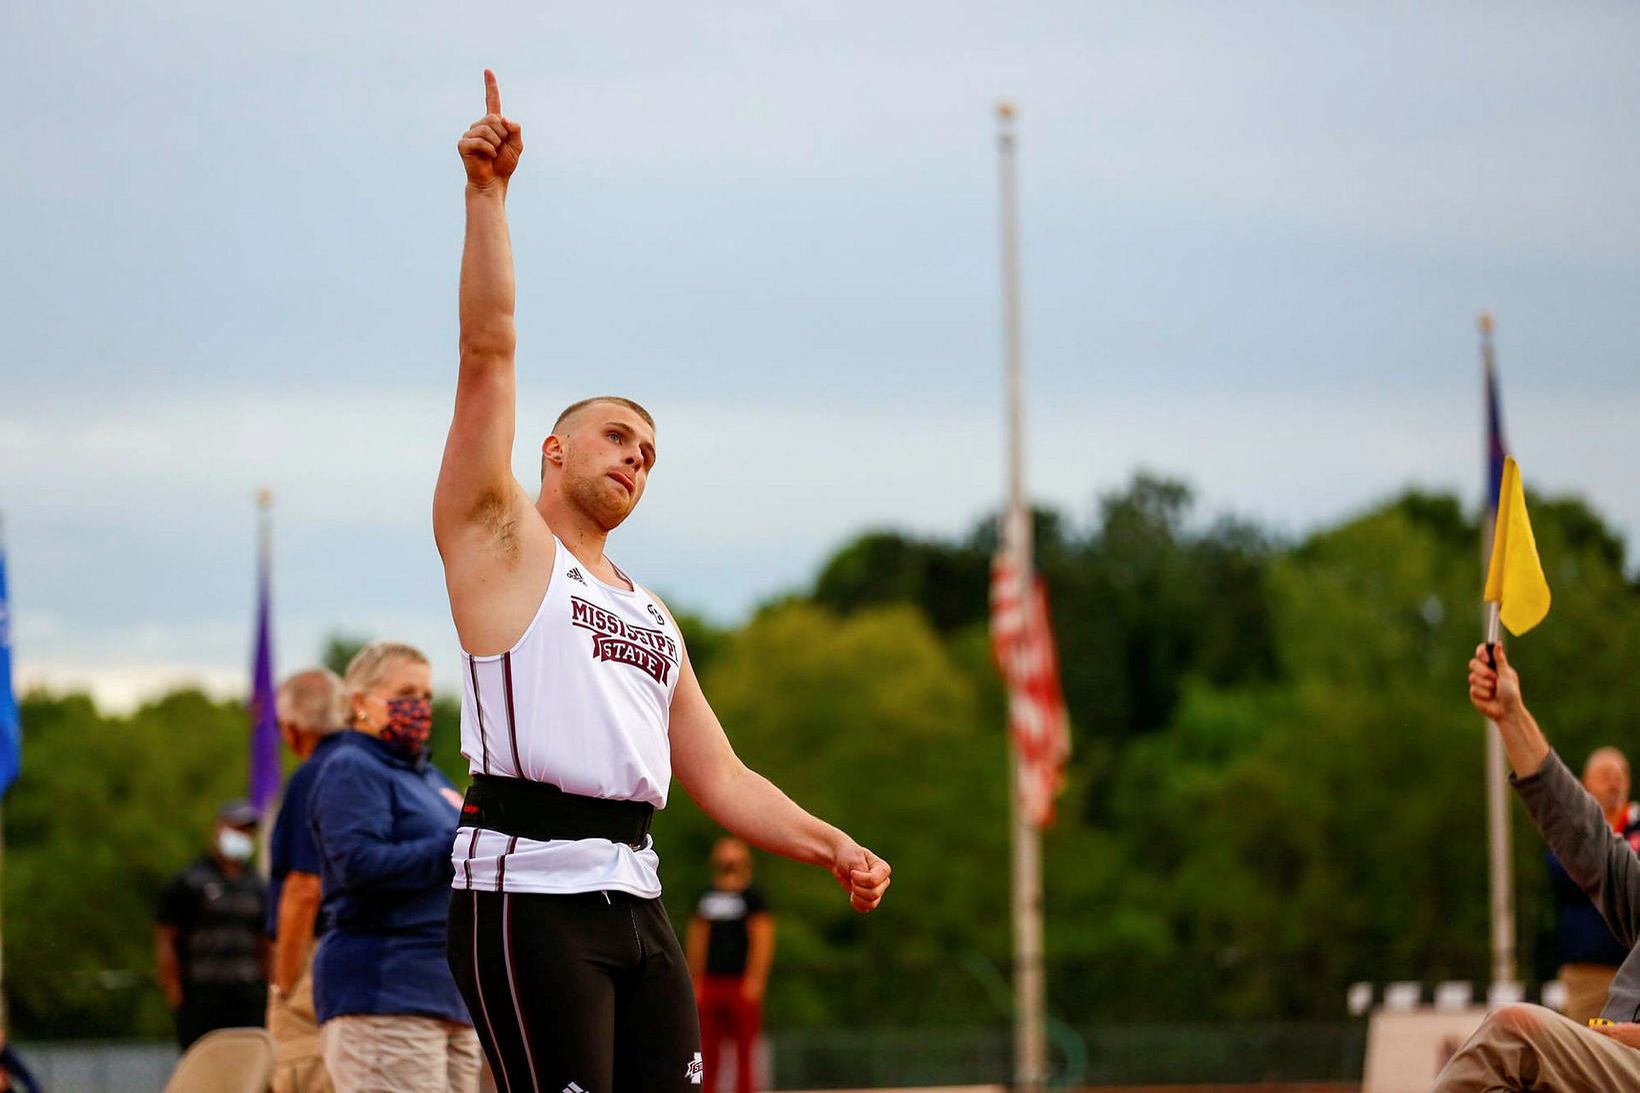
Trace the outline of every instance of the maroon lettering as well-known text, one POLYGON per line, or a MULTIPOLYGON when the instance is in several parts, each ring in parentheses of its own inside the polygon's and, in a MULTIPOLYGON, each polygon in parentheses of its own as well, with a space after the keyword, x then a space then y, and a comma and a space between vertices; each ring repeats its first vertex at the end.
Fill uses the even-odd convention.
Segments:
POLYGON ((624 663, 643 670, 664 685, 667 681, 671 665, 665 658, 630 642, 608 635, 600 634, 594 636, 594 655, 597 660, 624 663))
POLYGON ((591 631, 594 635, 593 654, 597 661, 625 664, 642 670, 664 685, 679 656, 677 642, 662 630, 632 625, 601 606, 571 595, 571 621, 573 626, 591 631))

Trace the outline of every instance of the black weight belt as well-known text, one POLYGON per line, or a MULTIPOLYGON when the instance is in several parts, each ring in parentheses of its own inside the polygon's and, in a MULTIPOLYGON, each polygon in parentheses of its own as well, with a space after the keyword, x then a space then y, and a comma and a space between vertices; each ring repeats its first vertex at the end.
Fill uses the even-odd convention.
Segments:
POLYGON ((459 826, 480 828, 539 841, 599 838, 641 849, 650 831, 654 808, 648 802, 595 798, 568 793, 547 783, 475 773, 461 809, 459 826))

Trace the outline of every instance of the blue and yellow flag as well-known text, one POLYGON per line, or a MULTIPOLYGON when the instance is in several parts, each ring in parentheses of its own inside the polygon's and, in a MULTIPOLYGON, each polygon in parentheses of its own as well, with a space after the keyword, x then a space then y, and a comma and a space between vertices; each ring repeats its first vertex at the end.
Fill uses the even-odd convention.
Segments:
POLYGON ((1499 488, 1494 537, 1483 600, 1500 604, 1500 621, 1513 635, 1520 636, 1539 624, 1548 613, 1551 596, 1539 557, 1525 502, 1518 466, 1512 457, 1504 459, 1499 488))

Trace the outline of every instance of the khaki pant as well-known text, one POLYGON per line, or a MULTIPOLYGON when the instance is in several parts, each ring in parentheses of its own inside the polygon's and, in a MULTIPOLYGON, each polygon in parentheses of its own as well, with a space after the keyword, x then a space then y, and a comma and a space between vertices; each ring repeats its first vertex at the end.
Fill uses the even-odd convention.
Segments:
POLYGON ((1522 1004, 1503 1007, 1492 1013, 1437 1077, 1431 1093, 1490 1093, 1495 1090, 1610 1091, 1640 1089, 1640 1050, 1599 1034, 1551 1010, 1539 1006, 1522 1004))
POLYGON ((325 1022, 321 1029, 325 1065, 337 1093, 477 1093, 482 1054, 477 1037, 470 1026, 447 1020, 407 1015, 347 1015, 325 1022))
POLYGON ((1557 975, 1567 989, 1566 1016, 1578 1024, 1586 1025, 1589 1019, 1600 1016, 1605 1005, 1610 987, 1617 970, 1616 966, 1583 963, 1561 965, 1557 975))
POLYGON ((276 1042, 276 1060, 270 1083, 271 1093, 331 1093, 332 1087, 325 1067, 313 1000, 310 962, 285 1000, 270 995, 267 1016, 267 1029, 276 1042))

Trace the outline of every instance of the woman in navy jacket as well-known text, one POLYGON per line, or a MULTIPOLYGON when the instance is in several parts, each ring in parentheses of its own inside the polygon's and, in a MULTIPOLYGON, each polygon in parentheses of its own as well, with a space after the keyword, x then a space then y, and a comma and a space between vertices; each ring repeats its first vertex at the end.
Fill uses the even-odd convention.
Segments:
POLYGON ((473 1093, 478 1087, 482 1053, 444 954, 451 867, 450 850, 462 800, 446 778, 427 761, 431 698, 430 665, 422 653, 407 645, 379 641, 358 652, 343 680, 350 700, 350 729, 332 750, 312 789, 311 819, 321 858, 321 940, 313 964, 314 993, 326 1065, 337 1092, 473 1093))

